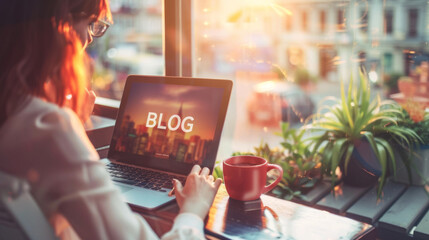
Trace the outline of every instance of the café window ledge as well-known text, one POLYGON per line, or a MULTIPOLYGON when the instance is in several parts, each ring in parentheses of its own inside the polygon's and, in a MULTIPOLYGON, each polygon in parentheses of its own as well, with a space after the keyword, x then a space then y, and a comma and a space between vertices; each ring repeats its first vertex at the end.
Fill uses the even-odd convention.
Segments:
POLYGON ((97 97, 95 103, 94 110, 93 114, 99 116, 113 119, 117 119, 116 118, 120 104, 120 100, 108 99, 110 98, 97 97))

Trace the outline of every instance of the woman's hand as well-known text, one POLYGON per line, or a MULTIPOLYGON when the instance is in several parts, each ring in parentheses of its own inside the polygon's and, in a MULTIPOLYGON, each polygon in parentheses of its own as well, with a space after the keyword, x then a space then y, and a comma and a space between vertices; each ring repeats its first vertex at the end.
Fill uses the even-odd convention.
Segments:
POLYGON ((81 111, 79 115, 80 119, 81 119, 82 123, 85 123, 89 118, 93 111, 95 103, 96 97, 95 92, 91 90, 85 89, 86 92, 83 94, 85 95, 83 101, 84 99, 82 106, 81 111))
POLYGON ((195 165, 188 176, 184 188, 178 180, 174 180, 174 184, 176 199, 178 204, 180 208, 180 212, 184 212, 193 213, 199 216, 204 220, 213 202, 215 196, 222 181, 222 180, 218 178, 214 182, 214 177, 211 175, 209 175, 210 170, 205 167, 201 170, 201 166, 195 165))
MULTIPOLYGON (((82 123, 84 125, 89 118, 93 111, 95 103, 96 97, 95 92, 86 88, 85 87, 85 91, 82 97, 83 99, 82 104, 80 107, 80 111, 77 112, 78 116, 82 123)), ((50 81, 47 81, 44 85, 45 93, 46 91, 47 99, 45 100, 55 103, 56 95, 55 89, 50 81)), ((64 106, 71 108, 72 108, 72 104, 71 99, 73 96, 71 95, 67 95, 65 101, 64 106)))

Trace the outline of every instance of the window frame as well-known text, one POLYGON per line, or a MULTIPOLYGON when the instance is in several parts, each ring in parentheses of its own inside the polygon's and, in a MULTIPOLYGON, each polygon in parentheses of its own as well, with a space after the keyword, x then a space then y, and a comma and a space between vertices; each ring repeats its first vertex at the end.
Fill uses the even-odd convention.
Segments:
POLYGON ((165 76, 176 76, 191 77, 193 72, 192 63, 192 48, 187 46, 192 46, 192 34, 193 30, 192 19, 192 0, 163 0, 163 41, 165 61, 165 76))

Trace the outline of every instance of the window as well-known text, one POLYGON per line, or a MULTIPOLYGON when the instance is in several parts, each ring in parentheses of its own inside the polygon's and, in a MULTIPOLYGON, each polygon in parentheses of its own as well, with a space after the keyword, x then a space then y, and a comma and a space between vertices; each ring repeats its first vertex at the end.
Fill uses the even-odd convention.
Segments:
POLYGON ((359 21, 358 19, 359 23, 359 24, 361 32, 366 33, 368 32, 368 10, 366 9, 363 10, 360 11, 359 21))
POLYGON ((345 29, 345 21, 344 10, 342 9, 338 9, 337 12, 337 31, 344 31, 345 29))
POLYGON ((302 31, 304 31, 304 32, 308 30, 308 21, 307 17, 308 18, 306 10, 305 12, 304 10, 301 14, 301 23, 302 31))
POLYGON ((393 10, 389 9, 388 9, 384 11, 384 30, 385 34, 389 35, 393 33, 393 10))
POLYGON ((293 19, 291 15, 287 14, 285 17, 285 29, 288 33, 289 32, 292 30, 292 23, 293 19))
MULTIPOLYGON (((279 120, 288 120, 292 112, 286 108, 287 99, 279 95, 259 94, 260 84, 285 82, 299 86, 311 99, 294 110, 304 116, 315 109, 311 103, 316 104, 327 96, 339 96, 339 80, 347 81, 361 66, 367 68, 378 81, 371 85, 374 96, 378 94, 383 98, 389 98, 376 86, 383 85, 381 74, 397 73, 414 76, 419 74, 418 68, 429 53, 423 48, 416 51, 416 46, 424 46, 425 42, 418 39, 406 39, 425 31, 425 26, 418 24, 419 14, 418 9, 427 7, 423 1, 419 7, 405 8, 398 2, 389 2, 387 8, 378 1, 361 1, 368 5, 359 7, 347 1, 327 1, 317 2, 301 1, 291 7, 287 1, 254 0, 250 1, 212 0, 194 0, 189 7, 173 5, 172 9, 162 9, 163 4, 186 4, 191 1, 136 0, 132 1, 111 0, 115 23, 103 38, 96 39, 88 51, 95 60, 95 74, 93 86, 99 96, 119 98, 122 91, 121 85, 128 74, 170 74, 211 78, 224 78, 234 80, 234 88, 223 134, 218 159, 224 159, 236 151, 251 151, 263 141, 274 147, 279 145, 280 139, 274 133, 279 131, 279 120), (377 42, 351 34, 355 30, 366 32, 379 26, 384 28, 385 35, 394 34, 395 40, 380 35, 377 42), (180 21, 170 20, 183 38, 162 29, 163 15, 178 14, 180 21), (315 39, 307 30, 316 28, 327 34, 331 28, 338 30, 315 39), (180 44, 164 50, 162 45, 169 45, 164 39, 180 44), (175 66, 171 74, 164 70, 169 63, 175 66), (401 26, 403 36, 397 37, 394 30, 401 26), (308 9, 321 9, 314 18, 308 9), (368 16, 376 10, 380 13, 378 17, 368 16), (403 26, 394 25, 402 22, 403 26)), ((291 121, 291 127, 297 128, 303 125, 306 117, 297 117, 291 121)))
POLYGON ((92 87, 98 96, 116 99, 120 99, 127 75, 134 74, 163 75, 165 66, 162 45, 162 0, 147 0, 143 1, 137 0, 128 1, 122 0, 111 0, 111 7, 114 23, 102 38, 94 40, 87 50, 94 61, 94 74, 92 82, 92 87))
POLYGON ((393 54, 391 53, 384 53, 383 57, 384 67, 384 73, 387 74, 388 74, 393 72, 393 54))
POLYGON ((322 10, 320 13, 320 30, 322 33, 325 32, 326 26, 326 12, 322 10))
POLYGON ((364 51, 359 51, 357 57, 358 57, 357 59, 359 64, 359 68, 363 70, 365 70, 366 67, 365 64, 367 60, 367 53, 364 51))
MULTIPOLYGON (((289 81, 304 87, 307 82, 317 84, 317 92, 310 91, 312 103, 317 103, 327 96, 339 96, 339 80, 349 80, 351 72, 361 67, 370 72, 373 80, 378 85, 382 85, 382 74, 402 71, 406 75, 406 66, 416 64, 407 59, 393 61, 395 56, 403 56, 403 52, 413 47, 405 41, 385 42, 383 36, 378 43, 352 34, 343 34, 357 28, 365 33, 371 28, 378 26, 384 27, 386 34, 393 34, 395 17, 393 9, 402 11, 403 21, 407 21, 407 9, 401 9, 394 3, 387 8, 380 8, 382 15, 369 21, 369 14, 377 7, 371 0, 361 4, 356 12, 359 16, 351 16, 356 6, 351 3, 318 3, 317 17, 310 17, 307 9, 316 8, 313 2, 302 2, 298 5, 292 5, 285 1, 272 2, 260 1, 199 0, 194 2, 192 43, 193 49, 192 61, 193 75, 199 77, 232 79, 235 83, 230 112, 227 117, 225 129, 227 146, 223 146, 224 156, 236 151, 249 151, 263 140, 274 146, 279 145, 279 140, 274 134, 278 129, 278 120, 288 118, 282 115, 282 99, 271 95, 270 99, 257 93, 260 83, 275 81, 289 81), (335 24, 337 31, 332 33, 332 37, 326 39, 314 40, 308 29, 320 29, 320 32, 327 32, 330 24, 335 24), (257 108, 253 103, 255 98, 259 98, 264 107, 257 108), (272 31, 264 26, 271 24, 274 30, 279 22, 281 31, 272 31), (295 23, 302 32, 292 32, 295 23), (357 19, 349 24, 345 24, 347 19, 357 19), (387 54, 376 54, 380 51, 387 54), (337 9, 332 11, 326 9, 337 9)), ((291 123, 294 128, 301 126, 305 118, 291 123)), ((383 98, 382 88, 373 89, 374 97, 378 92, 383 98)), ((306 108, 299 110, 304 114, 306 108)), ((409 31, 407 26, 405 34, 409 31)), ((417 13, 413 13, 414 19, 417 13)))
POLYGON ((418 33, 417 28, 418 30, 418 9, 409 9, 408 12, 408 36, 411 37, 417 37, 418 33))

